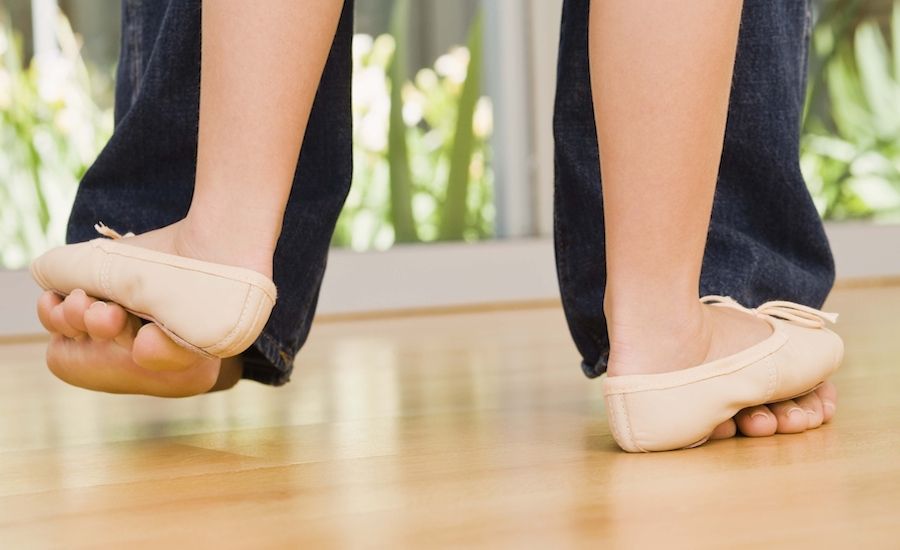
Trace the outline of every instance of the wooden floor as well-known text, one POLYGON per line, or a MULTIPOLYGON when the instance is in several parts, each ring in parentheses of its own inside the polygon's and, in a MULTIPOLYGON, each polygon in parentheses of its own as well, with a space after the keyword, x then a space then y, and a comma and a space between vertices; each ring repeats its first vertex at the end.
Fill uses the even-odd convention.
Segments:
POLYGON ((134 548, 183 547, 310 548, 352 547, 723 548, 900 548, 900 287, 839 290, 828 305, 843 314, 838 329, 847 341, 846 363, 836 380, 841 394, 836 422, 810 433, 753 440, 742 438, 712 443, 695 450, 635 456, 618 451, 607 429, 599 382, 583 378, 560 311, 556 308, 318 324, 290 385, 276 390, 246 381, 230 392, 180 401, 95 394, 65 386, 50 376, 42 364, 43 343, 0 345, 0 548, 86 547, 134 548))

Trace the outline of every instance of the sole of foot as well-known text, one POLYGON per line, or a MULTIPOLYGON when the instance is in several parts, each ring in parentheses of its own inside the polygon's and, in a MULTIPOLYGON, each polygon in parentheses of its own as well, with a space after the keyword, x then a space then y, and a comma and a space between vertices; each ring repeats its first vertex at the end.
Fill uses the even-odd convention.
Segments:
MULTIPOLYGON (((210 359, 196 354, 175 343, 155 324, 144 324, 117 304, 95 300, 78 289, 65 298, 48 291, 42 295, 37 306, 39 318, 51 337, 47 353, 48 368, 59 378, 73 385, 98 391, 176 397, 195 395, 233 386, 241 377, 240 358, 210 359)), ((276 234, 257 223, 258 231, 234 231, 234 235, 213 230, 213 224, 202 224, 187 218, 165 227, 122 239, 125 244, 215 263, 251 269, 271 278, 276 234)))
POLYGON ((79 289, 64 298, 47 291, 40 297, 37 307, 39 320, 52 337, 47 350, 47 364, 52 373, 69 384, 92 390, 112 393, 153 395, 163 397, 186 397, 233 386, 240 379, 241 367, 240 358, 210 359, 199 356, 174 343, 154 324, 145 324, 116 304, 94 300, 79 289))

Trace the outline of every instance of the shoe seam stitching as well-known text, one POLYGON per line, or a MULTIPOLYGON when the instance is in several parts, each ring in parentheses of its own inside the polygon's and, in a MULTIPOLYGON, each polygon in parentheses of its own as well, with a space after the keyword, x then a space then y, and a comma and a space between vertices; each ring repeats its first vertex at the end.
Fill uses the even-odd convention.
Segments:
MULTIPOLYGON (((255 326, 258 322, 261 317, 261 313, 265 305, 264 299, 261 296, 257 301, 256 309, 254 313, 251 321, 250 326, 255 326)), ((254 339, 258 338, 258 334, 254 339)), ((252 345, 252 342, 249 344, 252 345)))
POLYGON ((612 396, 614 397, 616 412, 624 426, 625 434, 624 433, 627 442, 630 446, 644 453, 644 449, 637 444, 634 438, 629 417, 625 403, 625 396, 621 394, 619 394, 612 396))
POLYGON ((100 269, 100 284, 109 301, 120 303, 115 294, 112 290, 111 279, 110 275, 112 258, 105 250, 100 249, 103 254, 104 254, 100 269))
MULTIPOLYGON (((265 303, 263 299, 259 298, 257 301, 256 309, 252 317, 252 320, 249 326, 253 326, 256 325, 261 316, 261 312, 263 308, 265 303)), ((251 344, 252 346, 252 341, 251 344)))
POLYGON ((769 401, 774 393, 776 386, 777 386, 778 370, 775 365, 775 361, 773 359, 771 355, 767 359, 769 370, 769 379, 766 396, 766 401, 769 401))
POLYGON ((670 385, 662 386, 654 386, 652 382, 641 384, 628 385, 627 383, 619 383, 623 386, 609 391, 609 395, 637 393, 651 391, 659 391, 676 388, 700 382, 734 374, 758 364, 762 361, 767 361, 773 363, 771 359, 773 355, 782 349, 788 340, 786 338, 779 346, 768 353, 752 362, 725 372, 718 372, 702 378, 684 380, 670 385))
MULTIPOLYGON (((759 360, 730 371, 716 374, 696 380, 691 380, 663 387, 636 387, 638 388, 629 387, 623 388, 610 394, 613 395, 623 395, 627 394, 669 390, 710 380, 724 376, 730 376, 760 363, 759 360)), ((769 355, 762 360, 770 360, 769 355)))
MULTIPOLYGON (((129 254, 99 246, 98 247, 108 256, 116 255, 126 259, 160 265, 175 269, 198 273, 245 284, 257 288, 273 300, 277 299, 263 286, 251 280, 240 279, 227 275, 216 273, 210 269, 202 269, 180 265, 176 265, 167 261, 163 261, 134 254, 129 254)), ((200 262, 200 260, 171 255, 182 261, 200 262)), ((223 266, 237 270, 246 270, 264 277, 264 275, 248 270, 234 266, 223 266)), ((170 255, 148 249, 145 252, 159 254, 170 255)), ((130 248, 138 248, 138 250, 145 250, 138 247, 130 246, 130 248)), ((99 239, 97 240, 104 241, 109 239, 99 239)))
POLYGON ((251 292, 251 288, 247 288, 240 316, 234 328, 214 345, 208 346, 202 349, 212 354, 220 353, 226 349, 230 343, 230 339, 239 331, 243 330, 243 324, 250 300, 251 292))

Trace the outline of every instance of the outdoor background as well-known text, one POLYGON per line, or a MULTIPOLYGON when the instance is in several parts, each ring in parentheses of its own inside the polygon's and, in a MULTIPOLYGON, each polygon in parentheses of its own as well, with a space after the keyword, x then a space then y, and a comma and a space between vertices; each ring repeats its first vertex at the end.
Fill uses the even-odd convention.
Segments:
MULTIPOLYGON (((354 183, 334 238, 334 245, 359 250, 386 249, 397 243, 482 240, 505 236, 496 223, 504 214, 494 175, 504 172, 493 152, 494 110, 485 77, 490 57, 507 55, 493 50, 479 0, 357 0, 356 33, 354 40, 354 183)), ((0 9, 0 267, 19 268, 49 246, 62 243, 68 212, 78 181, 112 131, 112 91, 119 36, 119 3, 106 0, 11 0, 0 9)), ((813 2, 815 24, 811 48, 808 100, 802 138, 802 167, 820 213, 828 220, 864 219, 876 223, 900 222, 900 0, 824 0, 813 2)))

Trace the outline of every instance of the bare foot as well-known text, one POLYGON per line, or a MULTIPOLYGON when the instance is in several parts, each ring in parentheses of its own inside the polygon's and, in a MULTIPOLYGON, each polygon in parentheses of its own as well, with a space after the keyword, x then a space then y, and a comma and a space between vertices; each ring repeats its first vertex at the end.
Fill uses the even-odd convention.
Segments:
POLYGON ((776 433, 797 433, 816 428, 830 421, 836 412, 837 390, 833 383, 826 381, 822 386, 807 395, 791 400, 744 409, 732 419, 719 426, 714 433, 713 438, 717 435, 729 437, 728 430, 733 436, 736 428, 745 436, 756 437, 770 436, 776 433))
MULTIPOLYGON (((684 369, 734 354, 766 339, 772 332, 771 327, 764 321, 731 309, 698 304, 700 310, 686 313, 684 318, 671 320, 659 319, 663 326, 652 327, 666 336, 654 337, 655 330, 633 330, 627 326, 617 327, 611 322, 610 330, 612 345, 608 370, 609 376, 643 373, 660 373, 684 369)), ((795 399, 743 409, 732 418, 717 426, 710 439, 721 439, 734 436, 739 432, 746 436, 756 437, 769 436, 779 433, 797 433, 816 428, 830 421, 835 414, 837 395, 835 386, 831 382, 827 382, 813 392, 795 399)))
MULTIPOLYGON (((117 393, 133 393, 172 397, 194 395, 233 386, 240 378, 242 366, 239 358, 211 359, 196 354, 174 343, 155 324, 145 324, 115 303, 98 301, 78 289, 64 299, 51 292, 44 293, 39 300, 38 312, 41 322, 52 336, 47 353, 48 368, 59 378, 71 384, 93 390, 117 393)), ((271 277, 275 235, 247 234, 226 235, 214 233, 204 226, 197 227, 183 220, 166 227, 136 236, 122 238, 128 244, 186 257, 252 269, 271 277)))
POLYGON ((47 352, 47 364, 53 374, 67 383, 88 389, 113 393, 145 394, 166 397, 184 397, 233 386, 240 379, 241 365, 239 358, 209 359, 198 356, 177 345, 165 336, 159 328, 151 324, 141 326, 141 322, 116 304, 97 301, 77 289, 64 299, 52 292, 45 292, 38 301, 38 314, 41 322, 52 336, 47 352))

